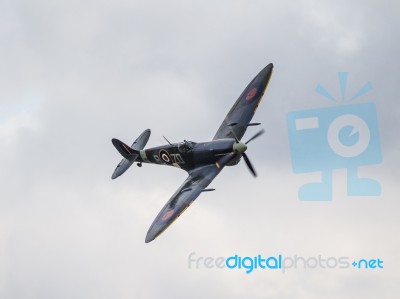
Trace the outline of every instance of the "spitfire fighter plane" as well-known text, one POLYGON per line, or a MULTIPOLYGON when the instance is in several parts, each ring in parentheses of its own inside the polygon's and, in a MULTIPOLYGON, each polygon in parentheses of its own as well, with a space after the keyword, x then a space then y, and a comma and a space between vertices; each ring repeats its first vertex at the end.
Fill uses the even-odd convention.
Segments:
POLYGON ((245 142, 241 140, 248 127, 261 124, 250 122, 261 100, 272 74, 273 64, 269 64, 248 84, 227 115, 216 133, 212 141, 198 143, 186 140, 180 143, 170 143, 167 139, 168 145, 145 149, 144 148, 150 137, 150 129, 146 130, 129 146, 117 139, 112 139, 112 143, 123 157, 112 175, 112 180, 121 175, 135 162, 140 168, 143 163, 149 163, 173 166, 180 168, 188 172, 188 177, 161 210, 148 230, 145 240, 146 244, 158 236, 181 215, 202 192, 215 190, 207 187, 225 166, 232 166, 238 164, 242 156, 251 173, 256 177, 256 173, 246 153, 248 143, 263 134, 263 129, 245 142))

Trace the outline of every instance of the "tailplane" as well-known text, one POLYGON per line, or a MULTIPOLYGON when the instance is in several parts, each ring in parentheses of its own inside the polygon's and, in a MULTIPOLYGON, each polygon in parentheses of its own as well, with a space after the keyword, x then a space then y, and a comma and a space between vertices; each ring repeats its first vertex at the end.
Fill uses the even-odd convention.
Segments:
POLYGON ((124 157, 118 165, 113 174, 111 179, 114 179, 121 175, 133 164, 140 154, 140 150, 142 150, 148 142, 151 132, 148 128, 133 142, 132 146, 129 146, 117 139, 112 139, 113 144, 120 154, 124 157))

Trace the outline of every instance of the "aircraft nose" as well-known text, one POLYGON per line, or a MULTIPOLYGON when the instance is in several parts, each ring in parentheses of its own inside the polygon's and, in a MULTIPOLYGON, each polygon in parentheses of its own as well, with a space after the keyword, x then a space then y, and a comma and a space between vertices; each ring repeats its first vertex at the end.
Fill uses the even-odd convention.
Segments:
POLYGON ((233 151, 237 153, 244 153, 247 149, 247 145, 245 143, 241 142, 237 142, 233 144, 233 151))

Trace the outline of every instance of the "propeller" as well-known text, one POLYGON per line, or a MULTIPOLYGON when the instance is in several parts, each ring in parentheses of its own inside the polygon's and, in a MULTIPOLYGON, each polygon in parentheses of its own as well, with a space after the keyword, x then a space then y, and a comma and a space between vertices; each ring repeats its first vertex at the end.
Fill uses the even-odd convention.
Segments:
POLYGON ((260 136, 266 132, 264 131, 266 130, 262 129, 261 130, 249 139, 245 144, 247 144, 260 136))
POLYGON ((257 174, 248 157, 244 152, 242 155, 247 166, 250 171, 254 177, 257 177, 257 174))
MULTIPOLYGON (((245 152, 243 152, 242 155, 247 166, 250 171, 254 177, 257 177, 257 174, 250 160, 245 152)), ((266 130, 262 129, 254 135, 245 143, 246 145, 250 142, 254 140, 266 132, 264 131, 266 130)), ((235 134, 233 133, 237 142, 239 142, 235 134)))
MULTIPOLYGON (((257 177, 257 174, 250 160, 245 152, 247 149, 247 144, 254 140, 266 132, 262 129, 250 138, 247 142, 243 143, 239 139, 236 135, 233 129, 232 128, 231 133, 234 138, 236 142, 236 143, 233 148, 234 152, 239 153, 243 156, 246 165, 254 177, 257 177)), ((221 159, 222 164, 225 164, 229 162, 233 157, 232 155, 228 155, 221 159)), ((229 125, 232 127, 238 123, 233 123, 229 125)))

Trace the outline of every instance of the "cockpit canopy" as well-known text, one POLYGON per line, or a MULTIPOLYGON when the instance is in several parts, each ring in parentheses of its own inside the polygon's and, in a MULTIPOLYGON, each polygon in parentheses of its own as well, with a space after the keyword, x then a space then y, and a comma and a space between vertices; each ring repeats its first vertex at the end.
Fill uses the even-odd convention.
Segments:
POLYGON ((178 144, 178 148, 179 152, 183 153, 187 153, 192 151, 196 144, 195 142, 183 140, 185 141, 178 144))

